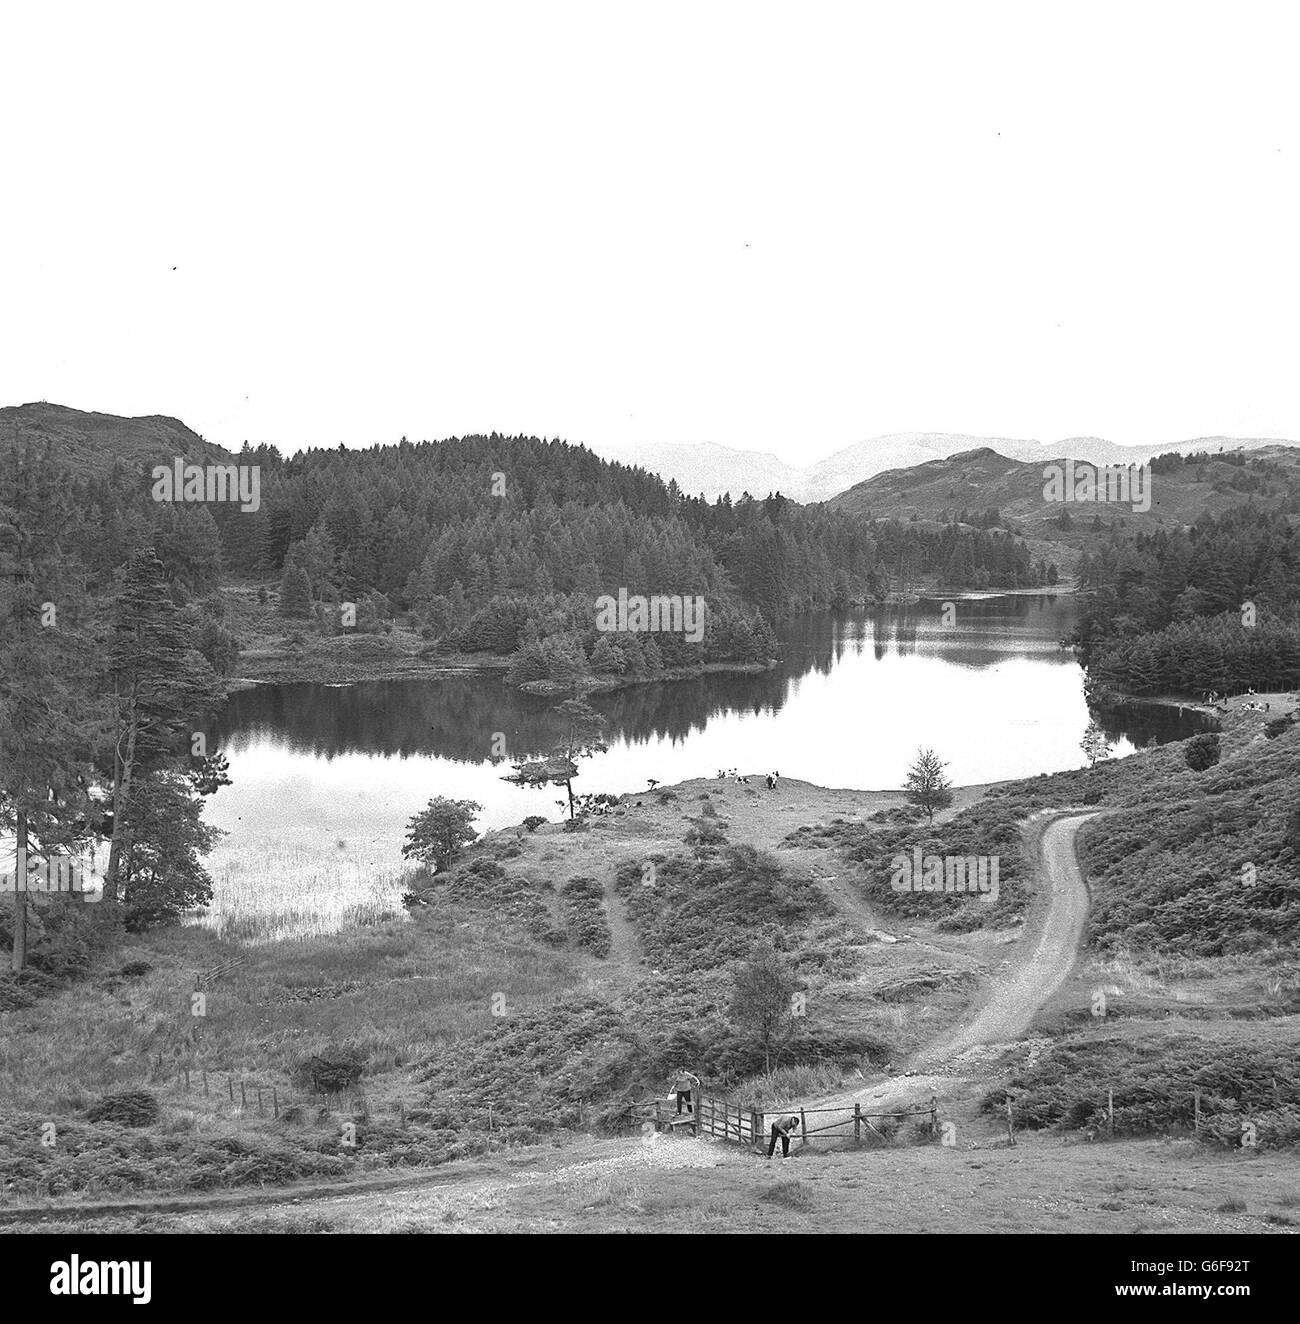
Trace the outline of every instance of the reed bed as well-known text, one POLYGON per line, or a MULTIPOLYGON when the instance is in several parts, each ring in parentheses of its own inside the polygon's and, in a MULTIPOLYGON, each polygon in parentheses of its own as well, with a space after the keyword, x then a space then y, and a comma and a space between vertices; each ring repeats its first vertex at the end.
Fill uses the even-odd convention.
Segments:
POLYGON ((226 843, 214 853, 209 867, 214 883, 214 899, 205 912, 195 915, 189 922, 213 932, 217 939, 251 945, 324 936, 359 926, 370 926, 406 917, 401 901, 405 869, 397 864, 378 864, 355 853, 344 840, 316 850, 264 841, 251 846, 246 842, 237 853, 226 843))

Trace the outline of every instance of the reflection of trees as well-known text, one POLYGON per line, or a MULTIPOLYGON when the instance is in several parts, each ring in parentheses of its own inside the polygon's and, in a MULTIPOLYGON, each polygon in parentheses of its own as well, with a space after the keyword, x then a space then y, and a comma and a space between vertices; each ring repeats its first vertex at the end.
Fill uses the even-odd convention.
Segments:
POLYGON ((898 606, 895 616, 895 650, 901 657, 915 654, 922 616, 913 604, 898 606))
MULTIPOLYGON (((215 732, 219 748, 233 738, 264 737, 279 740, 295 750, 328 757, 352 752, 439 756, 478 764, 494 754, 494 735, 505 734, 505 755, 512 757, 551 749, 562 734, 553 701, 512 691, 495 675, 478 677, 453 677, 432 681, 373 681, 340 688, 307 683, 259 687, 233 694, 215 732)), ((791 670, 784 667, 754 676, 711 675, 692 681, 638 685, 590 699, 593 707, 609 720, 609 738, 637 742, 682 738, 702 729, 718 712, 776 712, 784 705, 791 670)))
MULTIPOLYGON (((1056 642, 1073 628, 1069 606, 1060 600, 1022 598, 959 603, 956 629, 939 625, 940 601, 835 616, 806 616, 783 634, 784 660, 776 670, 755 675, 708 675, 692 681, 645 684, 591 697, 592 706, 608 720, 608 740, 644 743, 660 740, 679 741, 701 730, 720 713, 776 714, 783 708, 794 680, 811 673, 827 675, 848 650, 859 654, 870 638, 877 659, 890 650, 939 656, 959 665, 980 668, 1000 663, 1016 651, 1072 665, 1072 656, 1054 651, 1056 642)), ((268 737, 293 749, 325 757, 352 752, 439 756, 477 764, 497 753, 513 758, 552 748, 561 734, 553 700, 520 694, 491 674, 426 681, 371 681, 341 688, 307 683, 259 687, 233 694, 215 732, 219 746, 234 736, 268 737), (497 732, 505 736, 504 751, 493 740, 497 732)), ((1190 716, 1181 722, 1174 710, 1135 704, 1096 714, 1109 739, 1128 738, 1136 744, 1178 738, 1206 726, 1190 716)))
POLYGON ((883 608, 870 613, 870 625, 874 656, 877 661, 882 660, 888 650, 890 635, 890 630, 887 611, 883 608))

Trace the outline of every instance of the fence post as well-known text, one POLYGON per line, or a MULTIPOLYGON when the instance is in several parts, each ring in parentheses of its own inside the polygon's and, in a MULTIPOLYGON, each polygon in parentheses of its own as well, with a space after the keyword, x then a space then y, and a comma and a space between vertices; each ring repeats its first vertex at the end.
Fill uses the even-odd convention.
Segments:
POLYGON ((1009 1144, 1015 1146, 1013 1114, 1011 1098, 1009 1092, 1005 1098, 1007 1122, 1007 1128, 1009 1144))
POLYGON ((277 1119, 279 1115, 278 1102, 278 1088, 273 1086, 272 1088, 273 1102, 273 1116, 277 1119))
POLYGON ((860 1103, 855 1102, 854 1107, 854 1134, 855 1144, 861 1144, 861 1108, 860 1103))
POLYGON ((655 1128, 657 1133, 662 1129, 661 1124, 661 1105, 660 1100, 655 1099, 655 1128))
POLYGON ((800 1108, 801 1140, 805 1145, 807 1142, 807 1135, 806 1118, 804 1109, 800 1108))
POLYGON ((930 1110, 931 1136, 932 1141, 938 1134, 937 1111, 937 1094, 932 1092, 930 1110))
POLYGON ((241 1086, 240 1097, 241 1109, 246 1108, 246 1082, 241 1078, 241 1086))
POLYGON ((234 1101, 233 1084, 233 1080, 232 1076, 228 1074, 228 1088, 229 1099, 232 1105, 234 1101))
POLYGON ((750 1117, 751 1125, 751 1139, 754 1144, 761 1146, 761 1125, 759 1112, 755 1109, 751 1109, 750 1117))

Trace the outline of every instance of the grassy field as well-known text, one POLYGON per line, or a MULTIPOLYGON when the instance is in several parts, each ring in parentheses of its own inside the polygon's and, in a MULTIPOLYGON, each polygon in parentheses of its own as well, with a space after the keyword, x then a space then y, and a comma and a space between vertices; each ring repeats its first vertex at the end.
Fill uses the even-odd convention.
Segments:
POLYGON ((50 1209, 41 1223, 0 1223, 0 1232, 73 1230, 266 1234, 355 1232, 370 1233, 878 1233, 1294 1233, 1300 1226, 1300 1162, 1294 1157, 1211 1154, 1186 1139, 1062 1144, 1055 1138, 1024 1135, 1013 1149, 991 1132, 960 1146, 793 1153, 771 1162, 718 1142, 666 1138, 652 1148, 635 1141, 576 1139, 562 1149, 522 1149, 450 1165, 431 1178, 397 1189, 342 1192, 296 1203, 267 1194, 257 1206, 229 1207, 229 1197, 215 1196, 199 1209, 161 1208, 104 1213, 90 1221, 50 1209))

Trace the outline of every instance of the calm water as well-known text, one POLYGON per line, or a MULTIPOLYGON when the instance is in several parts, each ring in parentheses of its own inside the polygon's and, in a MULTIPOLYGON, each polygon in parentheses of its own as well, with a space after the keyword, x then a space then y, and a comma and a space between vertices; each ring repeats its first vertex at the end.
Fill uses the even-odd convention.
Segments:
MULTIPOLYGON (((833 788, 898 788, 919 745, 938 751, 956 784, 977 783, 1083 766, 1079 742, 1089 718, 1078 664, 1058 643, 1072 628, 1070 598, 993 597, 958 603, 956 624, 943 625, 939 601, 877 613, 807 617, 785 635, 783 665, 764 675, 638 686, 591 701, 609 721, 609 751, 584 763, 574 790, 624 792, 714 773, 724 766, 759 774, 771 770, 833 788)), ((514 693, 494 675, 440 680, 263 686, 233 695, 217 733, 234 781, 209 801, 208 821, 231 832, 209 862, 218 884, 265 873, 306 873, 310 892, 346 875, 392 884, 407 820, 434 795, 476 800, 483 806, 479 828, 513 825, 530 813, 558 819, 563 788, 524 789, 501 780, 510 764, 491 762, 495 738, 502 734, 510 757, 545 748, 555 735, 550 701, 514 693)), ((1197 728, 1169 709, 1102 720, 1120 757, 1152 739, 1180 738, 1197 728)))

